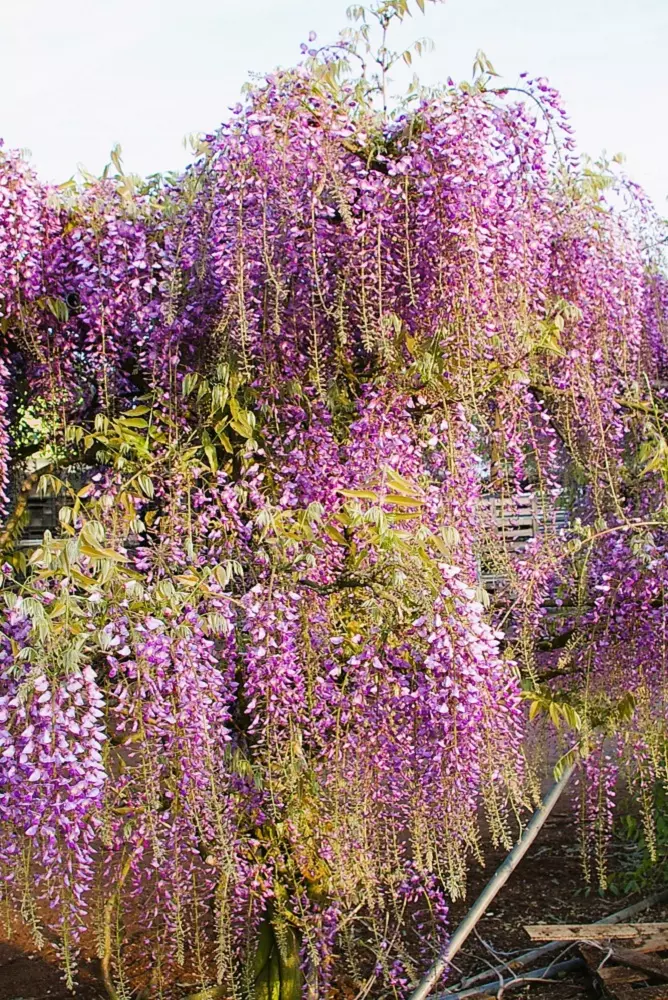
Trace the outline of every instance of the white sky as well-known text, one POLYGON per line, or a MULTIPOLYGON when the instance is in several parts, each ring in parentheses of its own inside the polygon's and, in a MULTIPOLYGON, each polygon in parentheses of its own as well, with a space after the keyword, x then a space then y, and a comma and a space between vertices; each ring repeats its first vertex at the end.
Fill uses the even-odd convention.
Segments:
MULTIPOLYGON (((334 39, 345 22, 348 0, 0 0, 0 132, 8 146, 31 149, 34 164, 44 179, 61 181, 72 175, 79 163, 99 173, 114 142, 121 142, 126 168, 142 174, 184 167, 188 157, 182 141, 187 133, 213 130, 227 115, 250 71, 261 72, 299 60, 299 44, 315 29, 319 43, 334 39)), ((663 214, 668 215, 668 75, 664 69, 668 44, 668 0, 448 0, 409 22, 401 40, 427 35, 436 43, 435 51, 418 64, 423 81, 432 83, 451 75, 457 80, 470 77, 475 51, 482 47, 509 84, 522 72, 546 76, 563 92, 582 149, 592 154, 624 152, 628 172, 646 188, 663 214)))

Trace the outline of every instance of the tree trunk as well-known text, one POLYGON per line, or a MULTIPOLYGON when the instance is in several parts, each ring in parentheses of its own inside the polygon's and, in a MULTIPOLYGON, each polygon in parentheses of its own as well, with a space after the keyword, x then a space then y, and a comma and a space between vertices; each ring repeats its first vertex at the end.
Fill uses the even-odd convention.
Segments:
POLYGON ((300 964, 300 942, 298 934, 293 927, 269 914, 262 923, 254 965, 255 973, 255 1000, 301 1000, 302 978, 300 964))

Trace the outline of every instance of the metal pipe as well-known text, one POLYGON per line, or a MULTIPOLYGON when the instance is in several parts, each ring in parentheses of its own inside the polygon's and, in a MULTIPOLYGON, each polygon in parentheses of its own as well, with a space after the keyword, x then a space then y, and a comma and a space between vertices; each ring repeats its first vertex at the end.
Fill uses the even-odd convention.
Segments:
POLYGON ((534 841, 570 779, 575 768, 574 763, 567 766, 550 790, 541 806, 537 809, 519 841, 493 876, 447 944, 411 995, 409 1000, 424 1000, 433 989, 452 960, 461 948, 482 915, 518 865, 534 841))
MULTIPOLYGON (((541 958, 560 949, 564 943, 560 941, 555 941, 533 949, 508 960, 508 962, 488 969, 473 976, 465 978, 452 989, 460 991, 475 984, 493 981, 497 975, 509 971, 516 971, 524 968, 541 958)), ((626 922, 630 918, 658 904, 668 900, 668 889, 665 889, 595 922, 599 924, 613 924, 626 922)), ((446 992, 443 996, 443 1000, 451 994, 446 992)), ((452 992, 452 996, 458 995, 452 992)))
MULTIPOLYGON (((520 977, 515 977, 504 982, 504 986, 508 988, 519 978, 522 982, 529 980, 539 980, 548 978, 548 973, 550 979, 555 975, 565 974, 581 968, 586 968, 584 961, 578 957, 549 965, 537 970, 530 971, 520 977)), ((499 985, 492 981, 471 988, 437 995, 433 1000, 465 1000, 470 997, 490 995, 499 990, 499 985)))

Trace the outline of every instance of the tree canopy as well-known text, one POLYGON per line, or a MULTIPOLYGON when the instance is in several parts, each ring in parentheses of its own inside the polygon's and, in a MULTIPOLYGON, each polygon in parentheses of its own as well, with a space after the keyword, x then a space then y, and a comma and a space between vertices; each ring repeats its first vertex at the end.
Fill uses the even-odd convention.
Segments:
POLYGON ((0 864, 3 892, 41 942, 54 941, 71 982, 82 941, 94 937, 112 998, 139 986, 168 997, 177 978, 233 996, 325 998, 331 978, 344 975, 374 996, 405 995, 447 933, 447 901, 464 893, 468 860, 479 855, 481 808, 496 842, 511 845, 515 819, 535 802, 544 762, 580 760, 586 858, 602 882, 618 769, 636 785, 651 843, 653 787, 666 773, 667 386, 668 290, 661 257, 662 229, 641 191, 606 165, 579 159, 559 96, 543 78, 504 90, 481 55, 473 83, 426 92, 415 86, 403 104, 388 111, 388 26, 409 10, 400 0, 356 13, 359 27, 335 46, 307 49, 301 66, 267 75, 201 147, 185 175, 141 179, 125 174, 117 151, 105 176, 55 188, 42 184, 18 152, 0 151, 0 467, 5 518, 0 664, 0 864), (59 526, 33 552, 20 545, 26 498, 36 481, 59 501, 59 526), (538 527, 529 544, 517 544, 517 522, 529 497, 538 527), (367 69, 373 16, 383 34, 373 73, 367 69))

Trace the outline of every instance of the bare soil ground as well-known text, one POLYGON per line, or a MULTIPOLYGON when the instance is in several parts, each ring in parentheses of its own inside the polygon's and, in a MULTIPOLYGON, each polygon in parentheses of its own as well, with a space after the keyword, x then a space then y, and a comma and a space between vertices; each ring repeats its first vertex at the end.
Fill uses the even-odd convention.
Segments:
MULTIPOLYGON (((527 923, 550 922, 593 922, 637 900, 639 896, 601 898, 595 891, 586 895, 571 810, 565 804, 550 818, 530 851, 480 922, 455 962, 462 975, 474 974, 495 963, 494 952, 502 959, 510 953, 516 954, 533 947, 522 927, 527 923)), ((27 935, 20 933, 10 940, 0 940, 0 1000, 102 1000, 106 997, 95 961, 82 961, 78 977, 79 983, 74 995, 65 989, 54 955, 48 952, 35 954, 27 935)), ((520 984, 504 989, 503 1000, 581 1000, 595 996, 584 976, 572 975, 561 980, 542 984, 520 984)), ((505 854, 489 850, 486 868, 471 871, 469 899, 452 906, 452 928, 456 927, 472 901, 488 880, 505 854)), ((639 920, 668 921, 668 904, 641 915, 639 920)))
POLYGON ((0 941, 0 1000, 75 1000, 108 1000, 94 968, 84 962, 78 976, 79 982, 75 995, 68 991, 65 986, 54 956, 47 954, 34 954, 27 936, 18 935, 10 941, 0 941))
MULTIPOLYGON (((463 976, 477 974, 490 965, 501 964, 508 955, 527 951, 538 945, 531 942, 523 929, 524 925, 533 923, 594 922, 641 899, 643 894, 600 897, 595 888, 588 892, 583 876, 572 809, 564 802, 547 821, 538 838, 482 919, 455 961, 463 976)), ((508 974, 502 1000, 581 1000, 596 996, 585 974, 574 974, 549 982, 508 986, 513 976, 508 974)), ((471 902, 482 889, 495 869, 504 860, 505 852, 487 851, 487 868, 471 871, 468 900, 451 906, 452 927, 463 918, 471 902)), ((639 914, 637 921, 668 921, 668 903, 639 914)), ((578 956, 574 949, 564 948, 563 960, 578 956)), ((546 965, 558 956, 558 952, 544 960, 546 965)), ((495 997, 501 983, 489 992, 495 997)))

